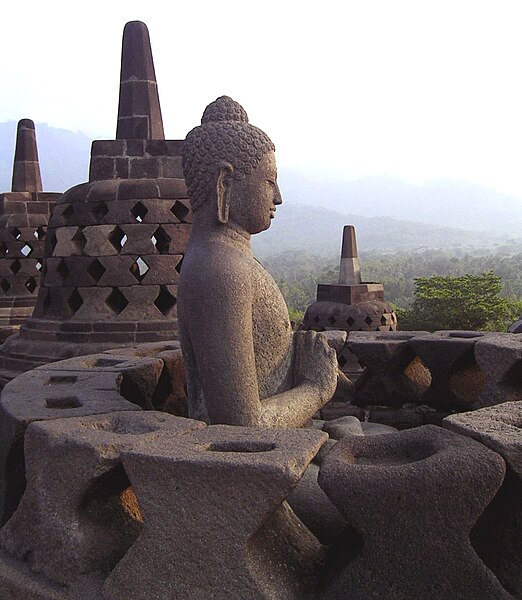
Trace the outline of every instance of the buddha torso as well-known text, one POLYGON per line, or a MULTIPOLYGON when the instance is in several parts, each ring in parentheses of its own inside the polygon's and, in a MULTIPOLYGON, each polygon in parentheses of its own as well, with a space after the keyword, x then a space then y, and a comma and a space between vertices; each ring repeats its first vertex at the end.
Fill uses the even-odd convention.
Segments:
MULTIPOLYGON (((292 332, 286 304, 273 278, 253 256, 248 244, 242 247, 225 239, 212 239, 190 244, 185 256, 178 294, 178 309, 181 338, 185 357, 189 398, 189 413, 191 417, 209 421, 201 378, 201 368, 211 369, 212 365, 201 365, 201 356, 196 351, 195 328, 199 330, 203 325, 204 315, 211 312, 224 322, 236 318, 238 331, 243 325, 251 331, 259 400, 273 396, 292 387, 292 363, 293 357, 292 332), (223 288, 232 285, 238 294, 247 293, 251 310, 244 314, 242 309, 235 311, 229 300, 220 302, 223 288), (185 307, 194 306, 196 298, 202 312, 197 314, 185 307), (212 307, 205 308, 206 303, 215 303, 212 307), (244 319, 251 320, 244 324, 244 319)), ((241 365, 230 365, 229 369, 241 369, 241 365)))

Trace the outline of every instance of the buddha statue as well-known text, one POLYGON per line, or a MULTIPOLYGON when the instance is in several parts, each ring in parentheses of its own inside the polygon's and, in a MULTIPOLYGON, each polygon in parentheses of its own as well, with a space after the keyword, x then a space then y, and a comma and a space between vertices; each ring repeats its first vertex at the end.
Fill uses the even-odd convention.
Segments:
POLYGON ((300 427, 306 425, 312 417, 334 394, 337 378, 336 356, 323 335, 312 331, 292 333, 286 304, 273 278, 254 257, 250 245, 250 236, 268 228, 282 200, 278 185, 273 143, 264 132, 250 124, 245 110, 231 98, 222 96, 205 109, 200 126, 189 132, 185 140, 182 162, 194 218, 191 236, 184 258, 178 290, 178 318, 187 379, 189 416, 209 423, 269 427, 300 427))

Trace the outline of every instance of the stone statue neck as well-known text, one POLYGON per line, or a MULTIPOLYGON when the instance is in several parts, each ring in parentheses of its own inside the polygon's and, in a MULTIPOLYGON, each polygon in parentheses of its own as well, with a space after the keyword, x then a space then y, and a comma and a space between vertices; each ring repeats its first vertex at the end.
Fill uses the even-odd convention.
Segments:
POLYGON ((194 216, 194 218, 191 235, 191 241, 202 240, 212 241, 213 240, 228 243, 242 250, 246 250, 252 254, 250 243, 251 235, 232 221, 225 224, 219 222, 214 210, 208 210, 212 207, 201 207, 194 216))

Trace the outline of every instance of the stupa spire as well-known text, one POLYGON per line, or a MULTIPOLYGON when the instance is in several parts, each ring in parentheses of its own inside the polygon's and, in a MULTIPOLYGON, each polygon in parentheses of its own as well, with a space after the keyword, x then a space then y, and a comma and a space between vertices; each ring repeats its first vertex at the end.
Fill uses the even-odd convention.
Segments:
POLYGON ((120 91, 116 139, 164 139, 164 131, 148 28, 143 22, 136 21, 126 23, 123 34, 120 82, 120 91))
POLYGON ((339 280, 339 284, 346 285, 357 285, 361 283, 361 275, 358 255, 356 238, 354 225, 345 225, 343 231, 343 237, 341 254, 339 280))
POLYGON ((23 119, 18 122, 15 154, 12 181, 12 192, 42 192, 42 183, 37 150, 35 128, 34 122, 29 119, 23 119))

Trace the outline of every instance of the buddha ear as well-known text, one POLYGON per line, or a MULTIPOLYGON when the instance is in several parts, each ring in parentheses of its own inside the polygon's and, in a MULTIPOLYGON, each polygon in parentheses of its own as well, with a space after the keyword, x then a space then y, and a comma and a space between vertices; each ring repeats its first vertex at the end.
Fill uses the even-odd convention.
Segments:
POLYGON ((230 200, 230 188, 229 184, 231 175, 234 169, 232 165, 228 162, 224 162, 220 165, 216 183, 217 213, 218 221, 223 224, 228 223, 230 200))

